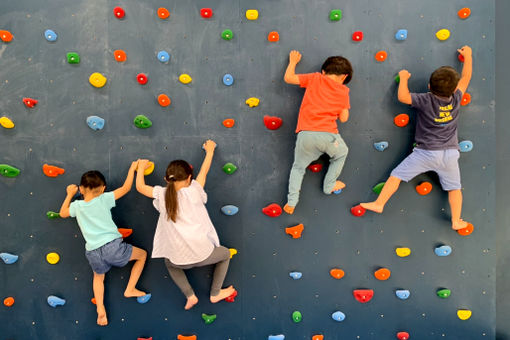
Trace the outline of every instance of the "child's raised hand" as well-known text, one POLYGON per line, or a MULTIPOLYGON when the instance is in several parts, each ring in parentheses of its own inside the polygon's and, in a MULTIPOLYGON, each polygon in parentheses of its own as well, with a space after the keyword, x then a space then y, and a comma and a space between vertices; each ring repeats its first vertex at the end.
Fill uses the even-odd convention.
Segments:
POLYGON ((457 50, 461 55, 465 57, 467 56, 471 56, 472 54, 472 48, 467 45, 466 45, 461 48, 457 50))
POLYGON ((78 189, 78 186, 74 184, 71 184, 67 186, 66 191, 69 196, 73 196, 77 193, 78 189))
POLYGON ((137 170, 138 164, 138 162, 139 160, 135 161, 133 161, 130 167, 129 171, 133 171, 137 170))
POLYGON ((148 159, 140 159, 136 161, 137 165, 137 171, 142 172, 144 172, 148 165, 148 159))
POLYGON ((202 148, 207 152, 211 152, 215 149, 217 144, 215 142, 211 140, 207 140, 203 145, 202 148))
POLYGON ((399 76, 402 81, 402 79, 406 80, 410 78, 411 76, 411 74, 406 70, 404 69, 399 72, 399 76))
POLYGON ((289 54, 289 62, 293 64, 298 64, 301 59, 302 56, 299 51, 295 50, 292 50, 289 54))

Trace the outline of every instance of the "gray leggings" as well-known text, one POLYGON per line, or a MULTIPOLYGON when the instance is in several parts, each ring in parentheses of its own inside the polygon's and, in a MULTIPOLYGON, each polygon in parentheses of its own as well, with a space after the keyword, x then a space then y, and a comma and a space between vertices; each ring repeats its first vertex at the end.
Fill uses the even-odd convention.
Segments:
POLYGON ((228 270, 230 258, 230 251, 226 247, 220 246, 215 248, 209 257, 198 263, 186 265, 175 265, 170 260, 165 258, 165 264, 170 275, 174 282, 180 289, 184 295, 188 298, 194 295, 194 291, 188 281, 183 269, 188 269, 196 267, 200 267, 213 264, 216 264, 214 271, 211 289, 211 296, 215 296, 219 294, 228 270))

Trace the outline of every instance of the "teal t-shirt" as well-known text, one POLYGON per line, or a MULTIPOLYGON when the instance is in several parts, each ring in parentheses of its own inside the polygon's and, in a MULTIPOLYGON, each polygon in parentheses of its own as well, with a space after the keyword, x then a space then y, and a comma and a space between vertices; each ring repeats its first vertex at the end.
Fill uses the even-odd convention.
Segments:
POLYGON ((76 217, 79 226, 86 242, 85 249, 89 251, 96 249, 122 236, 119 232, 112 218, 111 212, 111 208, 115 207, 115 200, 113 192, 107 192, 87 202, 83 200, 76 200, 70 204, 69 213, 71 217, 76 217))

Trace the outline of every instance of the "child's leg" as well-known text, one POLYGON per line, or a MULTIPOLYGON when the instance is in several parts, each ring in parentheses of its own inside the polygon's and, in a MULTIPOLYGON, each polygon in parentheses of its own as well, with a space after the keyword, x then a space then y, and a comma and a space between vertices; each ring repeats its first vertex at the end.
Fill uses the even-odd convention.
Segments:
POLYGON ((139 279, 143 269, 146 260, 147 254, 145 250, 133 246, 130 261, 135 260, 135 262, 133 265, 130 276, 124 295, 126 297, 137 297, 141 296, 146 295, 146 293, 137 289, 136 290, 136 285, 139 279))
POLYGON ((449 202, 451 210, 452 229, 457 230, 467 227, 468 223, 461 219, 462 201, 463 199, 461 190, 452 190, 448 192, 449 202))
POLYGON ((186 310, 188 310, 194 306, 198 301, 198 299, 195 294, 184 272, 184 270, 171 263, 168 259, 165 259, 165 264, 168 271, 171 277, 174 282, 180 289, 182 293, 186 296, 187 300, 185 307, 186 310))
POLYGON ((96 301, 96 307, 98 316, 97 320, 97 324, 101 326, 107 325, 108 323, 106 312, 104 304, 104 280, 105 274, 98 274, 94 272, 93 281, 93 285, 94 297, 96 301))
POLYGON ((391 197, 397 190, 401 181, 398 177, 390 176, 386 182, 381 192, 376 200, 372 202, 366 203, 359 203, 364 208, 378 213, 382 213, 385 205, 391 197))
POLYGON ((338 180, 338 176, 339 177, 344 165, 348 152, 348 148, 344 141, 340 135, 335 135, 335 141, 328 146, 326 152, 330 157, 330 163, 326 174, 324 179, 323 190, 325 194, 330 194, 334 191, 342 189, 346 186, 344 183, 338 180))

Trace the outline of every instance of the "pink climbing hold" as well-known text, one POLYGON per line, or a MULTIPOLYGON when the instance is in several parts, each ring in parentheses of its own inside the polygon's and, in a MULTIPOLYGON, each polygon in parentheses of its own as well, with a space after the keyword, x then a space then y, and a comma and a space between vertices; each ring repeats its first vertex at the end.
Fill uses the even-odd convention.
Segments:
POLYGON ((38 102, 38 100, 30 98, 23 98, 23 103, 27 106, 25 107, 33 108, 38 102))
POLYGON ((365 303, 369 302, 372 298, 374 294, 374 291, 370 289, 361 289, 357 290, 354 290, 353 293, 354 296, 357 301, 361 303, 365 303))
POLYGON ((408 332, 398 332, 397 334, 397 338, 400 340, 406 340, 410 339, 410 336, 408 332))
POLYGON ((266 127, 270 130, 276 130, 282 126, 283 121, 281 118, 272 116, 265 115, 264 118, 264 123, 266 127))
POLYGON ((321 165, 323 164, 317 163, 313 163, 311 164, 307 167, 310 171, 311 171, 315 173, 319 172, 321 171, 323 166, 321 165))
POLYGON ((266 215, 270 217, 277 217, 281 215, 282 213, 282 209, 278 204, 274 203, 272 203, 262 209, 262 212, 266 215))
POLYGON ((360 205, 357 205, 351 208, 351 214, 357 217, 360 217, 364 215, 366 211, 367 210, 360 205))

